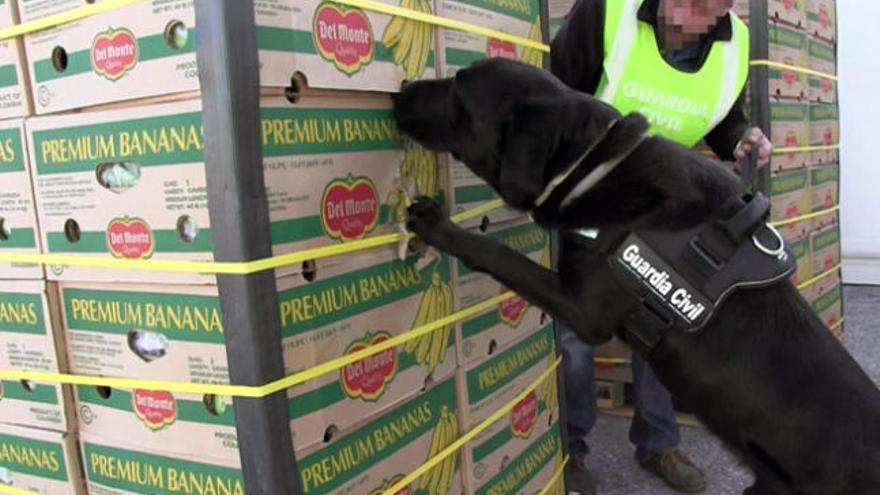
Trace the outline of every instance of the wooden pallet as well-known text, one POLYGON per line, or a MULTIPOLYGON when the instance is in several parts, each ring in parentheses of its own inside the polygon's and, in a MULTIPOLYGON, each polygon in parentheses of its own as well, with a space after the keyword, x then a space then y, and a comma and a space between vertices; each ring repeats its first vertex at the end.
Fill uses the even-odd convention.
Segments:
MULTIPOLYGON (((600 412, 611 416, 632 418, 634 415, 634 407, 631 405, 624 405, 624 406, 608 409, 604 408, 600 408, 600 412)), ((690 414, 676 412, 676 420, 680 425, 692 427, 703 428, 703 426, 696 417, 690 414)))

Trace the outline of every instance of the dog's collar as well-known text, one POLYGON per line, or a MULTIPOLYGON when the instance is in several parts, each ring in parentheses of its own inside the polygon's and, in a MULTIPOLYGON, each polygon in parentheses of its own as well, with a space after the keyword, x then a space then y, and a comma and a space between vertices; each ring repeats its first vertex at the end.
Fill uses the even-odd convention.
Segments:
MULTIPOLYGON (((575 200, 590 190, 610 173, 637 149, 647 137, 647 131, 640 134, 636 139, 629 143, 621 153, 598 164, 586 175, 580 179, 558 203, 560 209, 566 208, 575 200)), ((611 132, 622 120, 613 120, 597 139, 586 148, 563 172, 551 179, 540 196, 534 202, 535 209, 541 208, 561 185, 573 177, 581 174, 574 174, 584 164, 591 164, 588 159, 598 146, 606 140, 611 132)))

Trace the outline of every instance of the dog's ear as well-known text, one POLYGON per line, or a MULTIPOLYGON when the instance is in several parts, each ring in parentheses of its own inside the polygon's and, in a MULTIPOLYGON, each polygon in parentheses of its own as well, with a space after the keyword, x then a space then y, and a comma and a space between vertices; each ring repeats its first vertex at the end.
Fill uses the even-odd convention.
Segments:
MULTIPOLYGON (((503 197, 505 192, 511 195, 535 200, 544 190, 544 175, 545 169, 558 144, 561 126, 560 104, 549 99, 529 99, 515 104, 504 122, 500 145, 501 167, 499 177, 499 189, 503 197)), ((515 204, 507 197, 508 203, 515 204)))

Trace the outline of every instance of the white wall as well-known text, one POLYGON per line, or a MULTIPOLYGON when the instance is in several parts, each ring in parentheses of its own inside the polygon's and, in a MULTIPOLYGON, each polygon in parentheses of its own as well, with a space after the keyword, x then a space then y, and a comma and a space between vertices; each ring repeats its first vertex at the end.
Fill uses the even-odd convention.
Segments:
POLYGON ((880 29, 877 24, 880 17, 880 3, 876 0, 838 0, 838 64, 841 129, 841 214, 844 281, 848 283, 871 284, 880 285, 880 52, 880 29))

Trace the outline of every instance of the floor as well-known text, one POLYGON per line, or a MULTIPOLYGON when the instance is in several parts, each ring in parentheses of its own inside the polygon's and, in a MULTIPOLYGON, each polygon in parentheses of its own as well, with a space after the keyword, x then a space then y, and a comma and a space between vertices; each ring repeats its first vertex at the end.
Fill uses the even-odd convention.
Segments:
MULTIPOLYGON (((591 434, 590 443, 594 447, 588 459, 588 466, 596 482, 599 495, 672 495, 674 492, 639 468, 632 459, 633 450, 628 440, 629 419, 606 416, 602 416, 591 434)), ((845 320, 846 344, 854 356, 876 382, 880 385, 880 332, 875 327, 874 323, 880 315, 880 287, 847 286, 844 293, 845 301, 845 320)), ((722 449, 716 440, 701 429, 682 427, 682 447, 706 471, 708 483, 706 495, 739 495, 751 482, 751 475, 737 464, 736 460, 722 449)))

